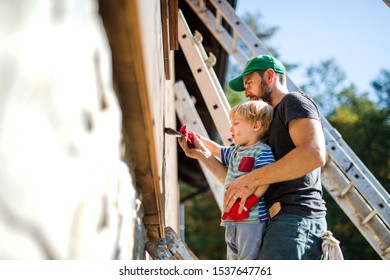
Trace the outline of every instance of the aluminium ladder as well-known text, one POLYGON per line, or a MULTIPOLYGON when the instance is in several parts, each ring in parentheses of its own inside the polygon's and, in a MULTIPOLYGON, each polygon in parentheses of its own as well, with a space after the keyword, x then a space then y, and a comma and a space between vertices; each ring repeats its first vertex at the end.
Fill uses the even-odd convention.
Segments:
MULTIPOLYGON (((344 141, 339 134, 329 123, 326 119, 322 117, 322 122, 328 155, 328 162, 322 171, 323 179, 323 186, 338 204, 375 250, 383 259, 390 259, 390 196, 344 141)), ((201 43, 201 35, 197 33, 193 36, 181 12, 179 12, 179 42, 215 124, 224 145, 230 145, 232 141, 227 134, 230 125, 228 118, 229 105, 212 68, 212 53, 207 56, 201 43)), ((235 13, 234 9, 225 0, 209 1, 216 9, 216 16, 207 7, 205 1, 191 0, 185 0, 223 47, 236 61, 242 69, 249 57, 269 53, 255 35, 248 27, 235 13), (250 51, 250 55, 246 54, 237 44, 240 38, 250 51), (233 28, 233 37, 228 33, 222 25, 222 19, 233 28)), ((191 120, 191 115, 187 114, 185 122, 180 118, 181 113, 177 112, 182 123, 196 123, 198 127, 202 127, 201 120, 197 118, 191 120)), ((176 84, 175 88, 176 94, 183 94, 185 86, 176 84)), ((290 91, 298 89, 287 76, 287 84, 290 91)), ((213 192, 220 207, 221 199, 213 192)), ((191 104, 191 99, 187 96, 182 98, 191 104)), ((201 130, 193 129, 193 130, 202 134, 201 130)))

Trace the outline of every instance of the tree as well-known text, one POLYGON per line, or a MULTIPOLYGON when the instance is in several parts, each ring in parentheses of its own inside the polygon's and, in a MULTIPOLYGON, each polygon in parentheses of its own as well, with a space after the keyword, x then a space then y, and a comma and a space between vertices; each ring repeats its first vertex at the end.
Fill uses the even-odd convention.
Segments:
POLYGON ((357 96, 355 88, 350 88, 342 91, 338 96, 338 102, 341 104, 327 117, 330 122, 340 133, 351 148, 385 188, 389 192, 390 178, 390 140, 390 131, 389 112, 388 107, 382 108, 369 99, 367 94, 357 96))
POLYGON ((380 71, 380 72, 377 79, 371 84, 375 91, 378 99, 378 106, 385 109, 389 110, 390 106, 390 70, 384 70, 384 69, 380 71))
POLYGON ((306 74, 308 78, 309 82, 301 87, 303 91, 311 96, 321 108, 322 112, 326 115, 337 105, 337 93, 341 91, 346 80, 346 76, 343 70, 337 65, 333 59, 330 59, 323 61, 317 66, 313 65, 306 70, 306 74))

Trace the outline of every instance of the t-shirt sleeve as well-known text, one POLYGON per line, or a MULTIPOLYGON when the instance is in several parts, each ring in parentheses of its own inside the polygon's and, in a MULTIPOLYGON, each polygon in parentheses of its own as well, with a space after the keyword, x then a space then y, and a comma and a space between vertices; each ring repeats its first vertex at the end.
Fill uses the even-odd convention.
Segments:
POLYGON ((257 156, 254 169, 257 169, 274 162, 275 160, 273 153, 270 147, 266 147, 268 148, 263 149, 259 155, 257 156))
POLYGON ((220 150, 220 158, 223 165, 227 166, 229 165, 229 161, 232 153, 233 148, 231 147, 226 147, 222 146, 220 150))
POLYGON ((316 105, 312 99, 305 94, 297 93, 290 93, 285 96, 283 104, 283 121, 285 126, 292 120, 302 118, 309 118, 313 119, 320 120, 320 116, 319 111, 316 105))

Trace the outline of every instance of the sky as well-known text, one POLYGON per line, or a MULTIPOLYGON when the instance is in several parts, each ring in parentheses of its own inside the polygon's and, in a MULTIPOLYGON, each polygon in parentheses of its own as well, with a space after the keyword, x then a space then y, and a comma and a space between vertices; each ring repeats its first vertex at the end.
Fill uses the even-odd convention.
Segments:
POLYGON ((268 27, 279 27, 278 31, 265 44, 272 46, 277 50, 280 60, 295 64, 300 64, 299 68, 288 74, 293 82, 299 86, 305 82, 304 73, 305 69, 312 65, 318 65, 323 60, 334 59, 337 65, 345 72, 347 82, 354 83, 359 92, 373 91, 370 82, 377 78, 381 69, 390 70, 390 9, 383 0, 271 0, 237 0, 236 13, 241 16, 248 12, 252 13, 260 12, 261 16, 259 23, 268 27))

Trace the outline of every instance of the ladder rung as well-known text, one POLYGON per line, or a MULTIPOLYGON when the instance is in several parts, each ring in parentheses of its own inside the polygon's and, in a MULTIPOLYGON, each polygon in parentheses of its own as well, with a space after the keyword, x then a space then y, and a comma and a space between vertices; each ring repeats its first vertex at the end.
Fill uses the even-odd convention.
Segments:
POLYGON ((222 16, 220 11, 218 9, 216 12, 216 28, 215 26, 216 32, 220 32, 221 31, 222 21, 222 16))
POLYGON ((269 53, 265 46, 261 43, 255 33, 248 27, 246 23, 241 20, 241 18, 236 15, 235 11, 227 1, 220 1, 210 0, 210 2, 216 9, 216 10, 220 12, 226 21, 233 30, 237 30, 239 34, 241 39, 246 45, 253 54, 264 54, 269 53))
POLYGON ((345 195, 350 191, 353 186, 353 183, 352 182, 348 182, 350 183, 340 192, 339 196, 340 198, 344 198, 345 195))
MULTIPOLYGON (((338 141, 333 138, 328 129, 324 129, 327 150, 330 157, 349 179, 354 186, 358 191, 369 203, 373 209, 375 209, 382 219, 385 224, 390 228, 390 207, 389 196, 387 192, 383 187, 372 184, 372 181, 367 178, 364 173, 355 162, 351 156, 343 148, 338 141)), ((345 190, 341 193, 345 195, 348 190, 345 190)))
MULTIPOLYGON (((200 6, 201 6, 200 2, 205 2, 203 1, 187 1, 188 4, 194 12, 198 14, 199 17, 209 30, 214 36, 217 40, 230 55, 233 55, 238 64, 242 67, 244 67, 247 61, 247 57, 237 46, 237 41, 233 43, 233 39, 223 26, 221 24, 218 31, 214 28, 217 24, 217 19, 211 11, 207 9, 200 11, 200 6)), ((237 39, 238 41, 238 34, 237 39)))
POLYGON ((203 12, 207 11, 206 1, 204 0, 200 0, 199 3, 199 12, 203 12))
POLYGON ((366 225, 377 213, 377 212, 374 208, 374 210, 370 212, 370 214, 365 217, 362 221, 361 223, 362 225, 366 225))

